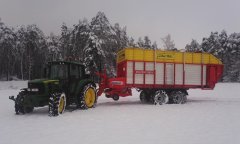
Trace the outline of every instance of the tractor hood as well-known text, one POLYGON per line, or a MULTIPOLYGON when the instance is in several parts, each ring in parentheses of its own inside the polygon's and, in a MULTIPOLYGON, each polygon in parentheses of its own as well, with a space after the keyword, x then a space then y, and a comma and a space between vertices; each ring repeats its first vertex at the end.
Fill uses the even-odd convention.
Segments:
POLYGON ((59 80, 55 80, 43 79, 34 79, 36 80, 32 80, 27 83, 42 83, 46 84, 51 83, 59 84, 59 80))
MULTIPOLYGON (((53 85, 58 86, 59 84, 59 80, 55 80, 41 79, 34 79, 36 80, 32 80, 28 82, 28 86, 27 91, 32 92, 32 94, 43 94, 47 92, 48 92, 48 88, 50 87, 53 88, 53 85)), ((56 90, 58 88, 57 86, 56 90)))

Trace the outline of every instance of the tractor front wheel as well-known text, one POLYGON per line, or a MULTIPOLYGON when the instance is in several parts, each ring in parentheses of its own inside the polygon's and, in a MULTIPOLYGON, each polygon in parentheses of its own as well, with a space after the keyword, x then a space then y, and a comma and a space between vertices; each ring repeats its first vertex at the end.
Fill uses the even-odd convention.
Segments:
POLYGON ((34 107, 30 106, 25 106, 24 101, 26 94, 26 92, 22 91, 17 95, 17 97, 15 101, 15 110, 16 114, 22 114, 29 113, 33 111, 34 107))
POLYGON ((49 116, 58 116, 58 115, 63 113, 65 109, 66 105, 66 97, 65 93, 54 93, 50 95, 49 102, 49 116))

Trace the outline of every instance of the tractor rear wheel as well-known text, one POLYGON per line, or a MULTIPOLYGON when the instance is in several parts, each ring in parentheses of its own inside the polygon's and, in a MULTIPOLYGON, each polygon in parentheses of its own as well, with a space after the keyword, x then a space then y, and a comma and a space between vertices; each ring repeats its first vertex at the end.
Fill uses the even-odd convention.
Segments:
POLYGON ((49 102, 49 116, 58 116, 58 115, 63 113, 65 109, 66 105, 66 97, 65 93, 54 93, 50 95, 49 102))
POLYGON ((79 107, 82 109, 86 109, 94 107, 97 102, 97 98, 96 89, 93 85, 94 84, 89 84, 85 85, 81 93, 80 94, 80 98, 79 107))

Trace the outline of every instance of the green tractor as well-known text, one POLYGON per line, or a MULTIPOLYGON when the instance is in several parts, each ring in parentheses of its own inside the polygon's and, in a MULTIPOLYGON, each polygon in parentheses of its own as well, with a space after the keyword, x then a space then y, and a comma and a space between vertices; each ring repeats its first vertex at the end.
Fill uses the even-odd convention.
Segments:
POLYGON ((22 114, 29 113, 33 111, 34 107, 42 107, 48 105, 49 109, 49 116, 57 116, 63 113, 66 107, 72 105, 77 107, 75 108, 86 109, 94 107, 97 102, 96 87, 95 83, 90 79, 90 76, 85 73, 85 67, 81 64, 75 62, 61 61, 56 61, 52 62, 49 62, 46 66, 44 74, 46 79, 40 79, 32 80, 28 82, 28 88, 21 89, 21 90, 15 99, 14 95, 8 98, 15 101, 15 110, 16 114, 22 114))

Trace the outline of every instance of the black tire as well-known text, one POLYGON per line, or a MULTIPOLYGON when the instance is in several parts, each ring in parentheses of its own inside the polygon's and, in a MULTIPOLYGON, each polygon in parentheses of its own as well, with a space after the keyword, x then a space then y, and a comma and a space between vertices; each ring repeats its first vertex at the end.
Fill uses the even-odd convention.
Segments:
POLYGON ((169 104, 174 104, 173 98, 171 97, 169 97, 169 104))
POLYGON ((19 93, 16 98, 15 103, 15 110, 16 114, 25 114, 23 105, 24 101, 24 97, 25 93, 26 92, 23 91, 19 92, 19 93))
POLYGON ((187 95, 184 95, 183 100, 184 101, 180 104, 185 104, 187 101, 187 95))
POLYGON ((111 96, 107 94, 105 94, 106 99, 107 98, 111 98, 111 96))
POLYGON ((155 92, 150 92, 149 95, 149 102, 150 104, 154 104, 155 92))
POLYGON ((29 106, 24 108, 25 113, 29 113, 33 112, 34 108, 35 107, 31 107, 29 106))
POLYGON ((52 93, 54 94, 50 94, 49 103, 49 116, 58 116, 58 115, 63 113, 65 109, 66 105, 66 97, 65 93, 52 93))
POLYGON ((25 106, 24 104, 24 100, 26 95, 26 92, 25 91, 21 91, 17 96, 16 100, 15 101, 15 110, 16 114, 22 114, 29 113, 33 111, 34 107, 29 106, 25 106))
POLYGON ((115 94, 112 96, 112 97, 114 101, 118 101, 119 99, 119 95, 115 94))
POLYGON ((155 92, 154 97, 154 104, 156 105, 157 104, 162 105, 163 104, 167 104, 169 100, 167 93, 163 90, 159 90, 155 92))
POLYGON ((170 103, 175 104, 182 104, 186 103, 187 99, 187 97, 186 93, 182 92, 184 91, 178 90, 176 91, 172 91, 170 94, 171 98, 170 99, 170 103))
POLYGON ((149 101, 149 97, 147 95, 146 91, 142 90, 140 93, 140 96, 139 97, 141 102, 144 103, 150 102, 149 101))
POLYGON ((97 98, 96 89, 94 85, 90 83, 86 85, 85 85, 83 89, 80 93, 79 99, 78 102, 78 107, 82 109, 86 109, 95 107, 97 102, 97 98))

